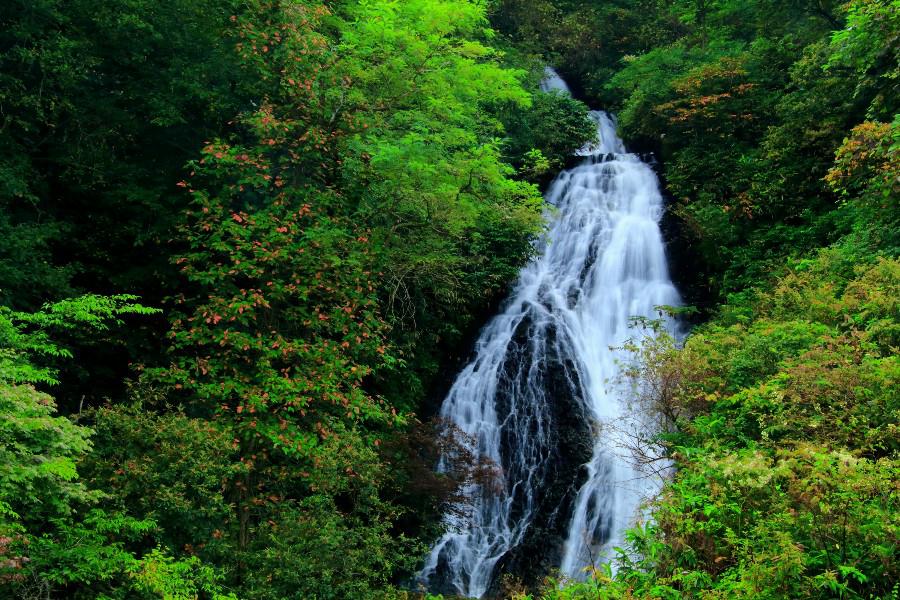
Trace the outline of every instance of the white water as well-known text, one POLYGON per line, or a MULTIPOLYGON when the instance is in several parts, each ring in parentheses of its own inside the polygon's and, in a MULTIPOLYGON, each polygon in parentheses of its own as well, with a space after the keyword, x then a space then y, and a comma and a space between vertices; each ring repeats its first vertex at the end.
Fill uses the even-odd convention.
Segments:
MULTIPOLYGON (((636 155, 627 153, 615 130, 615 122, 605 112, 593 111, 600 141, 578 152, 587 157, 581 165, 560 174, 547 191, 546 200, 556 208, 544 251, 524 269, 503 311, 484 328, 475 347, 475 358, 460 373, 442 406, 441 414, 477 441, 476 453, 502 466, 502 490, 467 489, 475 509, 468 520, 446 517, 450 528, 428 555, 419 580, 427 585, 438 578, 459 594, 481 598, 491 585, 497 563, 522 540, 535 515, 553 446, 549 418, 555 398, 549 391, 552 369, 560 370, 594 432, 593 457, 586 466, 588 477, 577 493, 559 568, 564 574, 578 578, 585 567, 609 559, 609 549, 621 545, 623 532, 636 518, 642 499, 656 491, 656 484, 634 468, 624 448, 628 427, 627 392, 619 385, 620 351, 611 350, 635 335, 628 322, 635 316, 658 318, 657 305, 676 305, 681 301, 669 277, 659 223, 663 209, 657 176, 636 155)), ((568 93, 567 84, 550 69, 541 88, 568 93)))
POLYGON ((558 74, 555 70, 550 67, 545 67, 544 78, 540 84, 540 88, 544 93, 555 91, 562 92, 566 94, 571 94, 571 91, 566 83, 558 74))

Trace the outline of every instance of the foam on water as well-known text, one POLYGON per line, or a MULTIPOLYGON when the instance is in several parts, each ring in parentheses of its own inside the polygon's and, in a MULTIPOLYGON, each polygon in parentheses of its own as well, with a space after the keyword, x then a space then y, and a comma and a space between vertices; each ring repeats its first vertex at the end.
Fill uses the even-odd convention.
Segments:
MULTIPOLYGON (((624 148, 612 116, 597 110, 590 113, 598 127, 598 141, 580 150, 584 163, 561 173, 549 188, 545 199, 557 209, 547 213, 552 221, 542 252, 523 270, 502 312, 482 330, 471 362, 458 375, 439 412, 476 441, 476 454, 502 467, 501 489, 472 486, 465 491, 474 506, 469 518, 447 515, 448 532, 433 546, 418 579, 427 586, 439 577, 459 594, 480 598, 490 587, 499 560, 520 543, 534 519, 554 442, 548 419, 555 399, 548 389, 548 365, 565 370, 563 374, 594 433, 592 459, 584 466, 588 475, 574 498, 565 544, 559 551, 561 572, 578 578, 586 566, 608 559, 610 549, 622 543, 623 532, 635 519, 642 500, 656 491, 659 483, 640 474, 624 451, 628 436, 627 391, 618 384, 623 356, 615 349, 635 334, 629 327, 631 317, 658 318, 657 305, 679 305, 679 296, 669 277, 665 249, 659 226, 664 204, 653 169, 624 148)), ((551 68, 541 89, 569 93, 566 83, 551 68)), ((674 333, 674 321, 665 324, 674 333)))

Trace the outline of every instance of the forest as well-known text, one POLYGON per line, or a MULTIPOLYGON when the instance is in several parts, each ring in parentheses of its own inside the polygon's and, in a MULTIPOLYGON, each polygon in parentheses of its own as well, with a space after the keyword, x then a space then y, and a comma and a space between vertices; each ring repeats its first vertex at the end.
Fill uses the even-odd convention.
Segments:
POLYGON ((677 336, 644 318, 622 346, 630 398, 658 423, 641 448, 672 467, 609 561, 569 578, 546 561, 499 562, 486 597, 535 600, 899 598, 900 578, 900 0, 0 0, 0 597, 14 599, 416 599, 465 598, 464 590, 430 588, 417 576, 433 544, 471 512, 473 488, 489 494, 504 469, 481 456, 478 442, 441 414, 441 404, 480 332, 544 242, 555 211, 543 199, 551 182, 597 134, 588 106, 613 112, 627 147, 652 161, 666 197, 661 226, 672 277, 684 306, 668 308, 681 325, 677 336), (565 77, 573 95, 540 90, 548 65, 565 77))

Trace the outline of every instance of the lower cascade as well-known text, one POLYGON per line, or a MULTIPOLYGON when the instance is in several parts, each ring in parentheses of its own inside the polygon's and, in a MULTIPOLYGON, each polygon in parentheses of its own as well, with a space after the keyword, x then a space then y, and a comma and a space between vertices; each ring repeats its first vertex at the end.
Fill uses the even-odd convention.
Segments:
MULTIPOLYGON (((642 418, 628 408, 629 391, 621 382, 623 351, 617 349, 636 333, 630 326, 633 317, 658 318, 658 305, 678 306, 680 298, 670 279, 660 227, 663 203, 656 174, 637 155, 628 153, 616 133, 615 120, 601 110, 590 113, 598 128, 598 142, 582 149, 583 163, 560 174, 548 189, 546 199, 556 209, 541 254, 524 268, 503 310, 486 325, 476 343, 473 360, 459 373, 439 413, 474 440, 476 456, 499 466, 500 483, 487 486, 473 484, 465 492, 472 506, 466 517, 446 515, 447 531, 428 554, 418 580, 428 588, 478 598, 488 593, 498 572, 551 565, 570 578, 582 577, 585 567, 609 560, 612 548, 622 544, 624 531, 638 517, 642 500, 658 491, 658 482, 640 471, 624 448, 642 418)), ((567 94, 566 84, 549 68, 542 89, 567 94)), ((676 323, 668 317, 663 326, 674 334, 676 323)))

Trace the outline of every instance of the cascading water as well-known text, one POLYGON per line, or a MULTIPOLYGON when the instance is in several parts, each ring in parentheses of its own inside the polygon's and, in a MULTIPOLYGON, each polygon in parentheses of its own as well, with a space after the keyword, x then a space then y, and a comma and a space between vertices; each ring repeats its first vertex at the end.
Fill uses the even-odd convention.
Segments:
MULTIPOLYGON (((500 466, 502 481, 500 486, 472 486, 465 491, 473 506, 470 517, 447 516, 448 531, 432 549, 420 574, 421 583, 477 598, 487 593, 499 564, 509 559, 537 525, 543 531, 553 528, 553 519, 563 515, 556 549, 545 548, 564 574, 577 578, 585 566, 601 561, 610 548, 621 543, 623 531, 636 516, 642 498, 655 492, 655 484, 640 473, 622 450, 629 432, 625 391, 618 382, 621 366, 618 348, 635 332, 628 327, 633 316, 657 317, 657 305, 676 305, 681 301, 669 277, 659 224, 663 204, 656 175, 637 155, 627 153, 615 130, 615 122, 605 112, 591 112, 598 127, 598 142, 580 150, 584 163, 560 174, 547 191, 547 200, 555 209, 546 245, 539 257, 524 268, 504 310, 483 329, 475 348, 475 357, 458 376, 442 406, 440 413, 476 441, 475 454, 500 466), (586 440, 581 454, 560 441, 572 428, 586 440), (562 468, 576 456, 576 468, 562 468)), ((549 69, 541 89, 569 93, 565 82, 549 69)))

